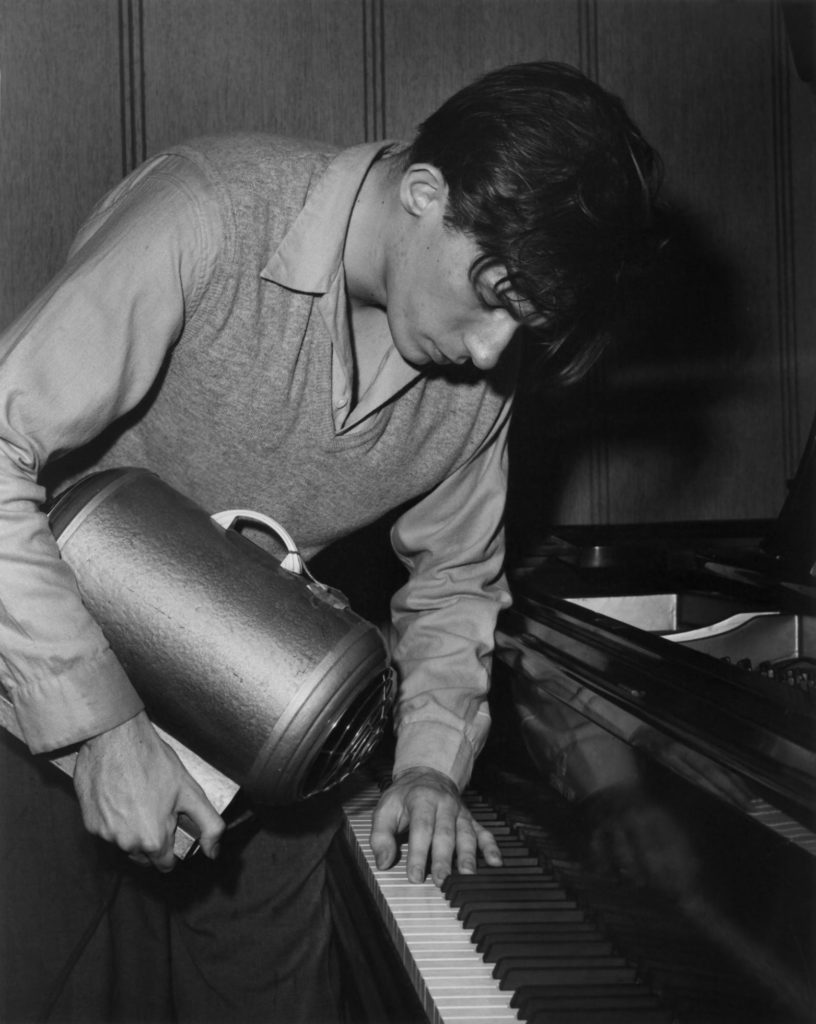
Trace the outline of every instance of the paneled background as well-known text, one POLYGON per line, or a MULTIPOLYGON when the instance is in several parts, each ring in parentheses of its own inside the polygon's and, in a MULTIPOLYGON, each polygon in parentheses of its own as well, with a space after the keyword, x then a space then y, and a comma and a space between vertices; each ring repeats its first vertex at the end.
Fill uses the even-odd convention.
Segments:
POLYGON ((256 128, 349 144, 366 139, 404 137, 445 96, 489 67, 543 57, 575 63, 625 100, 633 116, 663 155, 673 223, 665 280, 634 320, 629 338, 579 388, 524 397, 517 417, 511 514, 514 530, 545 522, 592 523, 775 516, 816 408, 815 203, 814 87, 797 76, 781 7, 771 0, 0 0, 0 328, 12 320, 60 263, 74 231, 97 197, 146 156, 182 138, 206 132, 256 128))

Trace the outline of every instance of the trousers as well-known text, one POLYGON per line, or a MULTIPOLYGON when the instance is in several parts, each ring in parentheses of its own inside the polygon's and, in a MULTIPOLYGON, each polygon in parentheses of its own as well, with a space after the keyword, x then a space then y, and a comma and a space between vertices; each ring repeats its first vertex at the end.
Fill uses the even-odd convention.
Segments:
POLYGON ((317 797, 288 809, 265 809, 251 822, 226 833, 215 863, 198 854, 166 875, 133 863, 123 853, 86 833, 70 780, 4 732, 0 734, 0 1019, 6 1024, 40 1021, 56 1024, 279 1024, 334 1024, 342 1017, 340 988, 326 877, 325 855, 339 827, 342 813, 330 796, 317 797))

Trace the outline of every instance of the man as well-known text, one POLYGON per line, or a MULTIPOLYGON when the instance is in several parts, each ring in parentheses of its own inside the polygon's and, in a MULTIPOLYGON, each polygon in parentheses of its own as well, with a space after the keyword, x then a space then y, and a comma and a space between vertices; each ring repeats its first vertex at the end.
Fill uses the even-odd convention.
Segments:
MULTIPOLYGON (((502 570, 507 432, 521 336, 537 335, 567 377, 591 362, 614 318, 619 286, 649 237, 656 178, 655 156, 617 101, 571 68, 539 62, 496 71, 455 96, 424 123, 411 147, 376 143, 341 152, 263 136, 200 140, 149 160, 96 208, 72 248, 66 267, 1 340, 0 556, 3 560, 0 671, 32 753, 79 745, 74 782, 86 830, 166 873, 173 867, 172 834, 181 811, 197 821, 205 860, 152 883, 173 911, 161 937, 170 946, 172 1016, 187 1020, 329 1020, 335 1010, 322 861, 339 819, 327 800, 269 815, 249 839, 229 840, 218 816, 149 723, 140 700, 80 601, 39 508, 47 491, 94 467, 144 465, 209 510, 240 506, 267 512, 288 526, 308 558, 332 542, 400 507, 391 540, 410 577, 392 604, 392 654, 400 679, 394 781, 377 808, 370 843, 381 868, 396 861, 399 836, 408 834, 404 868, 413 882, 430 874, 438 885, 452 868, 474 872, 478 850, 493 866, 501 861, 494 838, 471 819, 459 796, 490 726, 486 703, 495 616, 509 601, 502 570)), ((67 994, 99 921, 111 922, 130 890, 111 889, 54 981, 41 1016, 70 1013, 67 994)), ((146 1019, 138 980, 109 1013, 146 1019)))

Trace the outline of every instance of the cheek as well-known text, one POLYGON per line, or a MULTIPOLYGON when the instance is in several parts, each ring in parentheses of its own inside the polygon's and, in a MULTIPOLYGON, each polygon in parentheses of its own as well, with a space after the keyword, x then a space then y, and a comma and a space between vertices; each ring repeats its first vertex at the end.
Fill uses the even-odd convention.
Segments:
POLYGON ((450 267, 446 266, 442 260, 430 258, 418 277, 417 285, 412 297, 417 315, 425 320, 441 326, 448 325, 460 319, 465 309, 466 303, 462 294, 462 290, 452 276, 450 267))
POLYGON ((467 279, 463 284, 455 280, 450 265, 431 249, 423 249, 412 254, 413 258, 404 262, 394 281, 394 286, 388 305, 392 333, 404 337, 447 337, 463 326, 466 319, 474 315, 467 279))

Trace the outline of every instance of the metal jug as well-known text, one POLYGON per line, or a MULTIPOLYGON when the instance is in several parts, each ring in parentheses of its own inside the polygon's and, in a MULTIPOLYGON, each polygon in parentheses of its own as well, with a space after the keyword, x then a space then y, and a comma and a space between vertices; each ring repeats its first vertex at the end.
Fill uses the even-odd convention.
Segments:
POLYGON ((142 698, 151 720, 247 791, 257 802, 287 804, 333 786, 357 767, 379 741, 393 700, 393 681, 384 643, 377 629, 352 611, 342 594, 316 581, 305 567, 289 534, 271 518, 238 508, 212 516, 149 471, 138 469, 115 469, 95 473, 69 488, 52 503, 47 516, 63 558, 75 573, 82 597, 142 698), (278 533, 289 552, 282 562, 231 527, 243 519, 261 523, 278 533))

